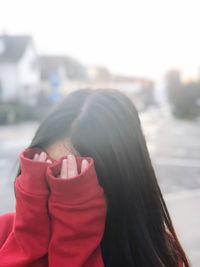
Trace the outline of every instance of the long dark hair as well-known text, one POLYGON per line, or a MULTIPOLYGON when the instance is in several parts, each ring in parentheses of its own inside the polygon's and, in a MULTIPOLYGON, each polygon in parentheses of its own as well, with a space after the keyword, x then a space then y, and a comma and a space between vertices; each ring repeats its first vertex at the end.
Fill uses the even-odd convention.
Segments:
POLYGON ((86 156, 93 157, 99 182, 104 189, 108 202, 108 206, 106 224, 104 236, 101 243, 103 259, 106 267, 120 267, 124 266, 129 267, 178 267, 177 258, 179 256, 187 267, 189 266, 186 256, 178 240, 164 200, 161 193, 150 159, 137 111, 131 100, 124 94, 120 91, 113 89, 98 89, 94 90, 90 89, 81 89, 68 94, 42 121, 29 147, 38 147, 44 149, 49 145, 53 143, 60 138, 68 137, 74 148, 78 151, 81 156, 86 156))

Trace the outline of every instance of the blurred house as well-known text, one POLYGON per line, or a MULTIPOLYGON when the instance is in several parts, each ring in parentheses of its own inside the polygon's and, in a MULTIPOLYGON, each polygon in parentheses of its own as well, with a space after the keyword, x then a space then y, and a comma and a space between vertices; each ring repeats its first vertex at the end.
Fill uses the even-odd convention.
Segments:
POLYGON ((121 91, 131 98, 137 106, 139 110, 144 109, 151 105, 154 105, 156 101, 155 100, 154 89, 154 84, 153 80, 145 78, 112 73, 106 67, 100 66, 91 66, 86 68, 87 73, 88 77, 88 87, 93 88, 108 88, 117 89, 121 91))
POLYGON ((186 84, 192 82, 200 82, 200 64, 182 64, 182 65, 175 68, 179 70, 182 83, 186 84))
POLYGON ((98 89, 96 88, 109 89, 107 88, 117 89, 122 91, 135 101, 139 108, 142 109, 153 103, 154 103, 154 82, 147 79, 132 76, 118 75, 110 72, 110 70, 103 66, 85 66, 75 59, 67 56, 61 55, 41 55, 39 60, 40 64, 41 76, 41 86, 43 94, 42 99, 48 98, 51 102, 57 102, 61 97, 70 92, 78 89, 85 88, 98 89))
POLYGON ((77 60, 73 58, 63 55, 41 55, 39 58, 40 69, 41 73, 41 88, 44 96, 49 97, 52 101, 55 100, 67 92, 74 90, 78 88, 82 85, 82 86, 87 79, 87 75, 85 71, 85 67, 77 60))
POLYGON ((90 82, 91 83, 108 83, 112 81, 113 77, 113 76, 109 70, 105 67, 101 66, 89 66, 91 67, 87 67, 86 70, 88 78, 88 79, 90 82))
POLYGON ((134 102, 138 109, 139 110, 143 110, 147 108, 152 105, 156 105, 155 93, 154 95, 155 86, 154 81, 146 78, 144 77, 131 76, 123 75, 114 75, 113 80, 114 85, 115 83, 115 88, 118 88, 129 96, 134 102))
POLYGON ((36 50, 33 41, 31 37, 26 35, 5 35, 0 35, 0 102, 18 102, 28 104, 34 104, 36 101, 37 95, 39 91, 40 72, 38 66, 38 58, 36 50))

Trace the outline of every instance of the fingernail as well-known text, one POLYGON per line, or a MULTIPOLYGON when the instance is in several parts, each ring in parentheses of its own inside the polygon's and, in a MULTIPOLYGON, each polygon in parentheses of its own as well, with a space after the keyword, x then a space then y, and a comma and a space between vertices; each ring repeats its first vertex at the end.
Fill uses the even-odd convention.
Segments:
POLYGON ((67 163, 67 159, 63 159, 62 163, 65 164, 67 163))
POLYGON ((71 160, 75 157, 71 154, 68 155, 69 160, 71 160))

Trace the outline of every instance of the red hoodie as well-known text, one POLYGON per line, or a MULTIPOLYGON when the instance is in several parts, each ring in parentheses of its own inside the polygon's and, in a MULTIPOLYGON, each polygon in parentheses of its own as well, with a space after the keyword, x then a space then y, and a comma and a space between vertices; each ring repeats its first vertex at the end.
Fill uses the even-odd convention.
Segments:
POLYGON ((43 151, 38 148, 29 148, 20 153, 20 158, 21 174, 15 179, 16 201, 16 212, 10 212, 0 216, 0 267, 96 267, 103 267, 104 265, 101 254, 100 243, 104 232, 106 212, 106 203, 102 187, 99 185, 94 166, 93 158, 76 156, 78 171, 79 174, 74 178, 70 179, 61 179, 56 177, 60 169, 62 160, 68 156, 65 156, 51 164, 46 162, 41 162, 32 160, 34 153, 43 151), (83 158, 88 159, 89 165, 86 170, 80 173, 83 158))
MULTIPOLYGON (((45 162, 41 162, 32 160, 34 153, 43 151, 38 148, 27 148, 19 154, 20 159, 21 173, 15 180, 16 202, 16 212, 10 212, 0 216, 0 267, 101 267, 105 267, 102 259, 100 243, 104 232, 106 213, 106 202, 104 193, 102 188, 99 184, 95 170, 93 158, 88 157, 82 157, 76 156, 78 171, 79 174, 74 178, 70 179, 61 179, 56 177, 60 171, 62 160, 68 156, 63 157, 56 161, 50 158, 53 162, 52 164, 45 162), (88 160, 89 165, 85 171, 81 173, 81 163, 84 158, 88 160)), ((181 259, 178 267, 184 266, 181 259)))

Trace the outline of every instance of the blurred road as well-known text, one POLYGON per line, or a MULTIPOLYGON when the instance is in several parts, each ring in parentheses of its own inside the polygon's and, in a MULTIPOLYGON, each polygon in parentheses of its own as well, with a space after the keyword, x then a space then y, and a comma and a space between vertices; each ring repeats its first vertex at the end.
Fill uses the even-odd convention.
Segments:
POLYGON ((200 267, 200 137, 200 121, 190 122, 182 121, 178 121, 171 117, 167 110, 162 110, 159 112, 153 110, 146 113, 140 114, 141 121, 153 164, 157 175, 158 180, 178 235, 185 250, 191 262, 192 267, 200 267))
POLYGON ((142 123, 145 136, 155 170, 163 193, 173 193, 193 189, 200 188, 200 120, 195 122, 185 121, 178 121, 171 117, 167 110, 162 110, 159 112, 154 109, 146 113, 139 114, 142 123))
POLYGON ((200 207, 200 189, 197 190, 193 190, 177 193, 179 194, 169 194, 165 195, 165 199, 173 222, 179 238, 192 264, 192 267, 200 267, 200 211, 199 213, 200 207))
MULTIPOLYGON (((141 113, 140 116, 145 136, 158 179, 160 185, 179 235, 180 238, 192 262, 192 267, 199 267, 200 265, 200 181, 200 121, 190 122, 177 121, 170 116, 166 110, 150 110, 147 112, 141 113)), ((13 182, 16 171, 16 162, 18 153, 29 144, 34 133, 38 125, 37 123, 24 123, 19 125, 7 126, 0 126, 0 214, 10 211, 15 210, 15 201, 13 187, 13 182)))
POLYGON ((17 172, 18 156, 19 152, 24 148, 28 146, 35 131, 39 123, 23 123, 16 125, 0 126, 0 214, 10 211, 15 210, 15 200, 13 186, 13 182, 17 172))

